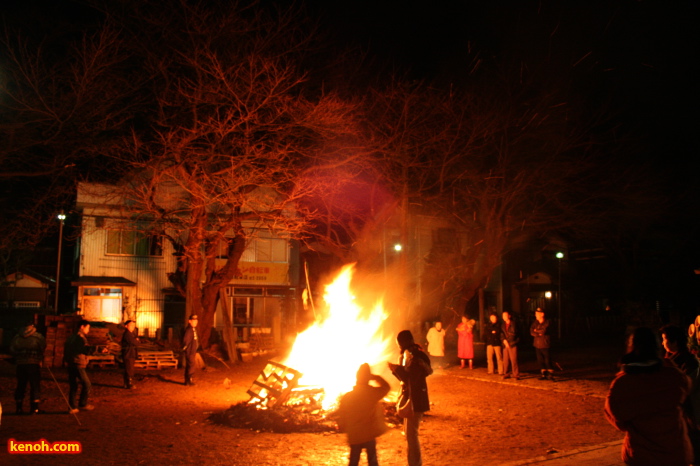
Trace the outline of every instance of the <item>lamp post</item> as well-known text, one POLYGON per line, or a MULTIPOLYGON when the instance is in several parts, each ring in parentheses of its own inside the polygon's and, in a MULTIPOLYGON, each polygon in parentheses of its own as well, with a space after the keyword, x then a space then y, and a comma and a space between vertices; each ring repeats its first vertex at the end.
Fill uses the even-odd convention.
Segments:
POLYGON ((557 252, 555 256, 558 260, 558 292, 557 296, 558 306, 558 338, 561 340, 562 333, 561 328, 562 317, 561 296, 561 275, 562 259, 564 256, 563 252, 557 252))
POLYGON ((67 216, 62 212, 57 215, 57 217, 60 223, 59 226, 59 237, 58 246, 57 265, 56 276, 55 295, 54 310, 57 315, 58 313, 59 289, 60 276, 61 264, 62 241, 64 222, 67 216))

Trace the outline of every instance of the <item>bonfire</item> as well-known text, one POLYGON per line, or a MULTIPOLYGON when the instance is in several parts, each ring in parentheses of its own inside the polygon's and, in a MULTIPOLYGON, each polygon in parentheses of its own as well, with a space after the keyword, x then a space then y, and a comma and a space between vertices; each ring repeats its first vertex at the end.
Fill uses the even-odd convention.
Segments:
MULTIPOLYGON (((359 304, 351 288, 354 264, 344 267, 334 281, 326 287, 324 295, 325 310, 317 314, 316 321, 307 329, 298 335, 289 354, 282 362, 270 361, 249 389, 250 401, 234 406, 223 415, 230 421, 235 421, 237 427, 248 427, 258 430, 281 431, 324 431, 335 429, 332 413, 342 395, 352 390, 355 383, 355 374, 360 365, 366 362, 377 372, 381 372, 394 351, 393 339, 386 325, 388 314, 380 301, 367 310, 359 304)), ((393 404, 387 403, 386 413, 390 418, 394 415, 393 404)))

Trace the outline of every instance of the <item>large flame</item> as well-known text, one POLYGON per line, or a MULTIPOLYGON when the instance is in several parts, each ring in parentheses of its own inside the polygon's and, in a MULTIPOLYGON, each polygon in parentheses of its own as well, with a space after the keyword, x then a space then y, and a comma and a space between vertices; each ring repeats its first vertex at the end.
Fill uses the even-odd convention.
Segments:
POLYGON ((325 394, 322 406, 327 409, 334 404, 339 396, 351 390, 355 384, 357 370, 361 364, 368 363, 371 367, 386 363, 391 358, 392 340, 384 325, 388 316, 380 301, 371 310, 362 308, 356 301, 350 287, 354 269, 354 263, 344 267, 334 282, 326 287, 324 298, 328 307, 326 319, 319 319, 310 327, 298 335, 291 352, 283 364, 301 372, 303 376, 300 381, 301 385, 323 387, 325 394))

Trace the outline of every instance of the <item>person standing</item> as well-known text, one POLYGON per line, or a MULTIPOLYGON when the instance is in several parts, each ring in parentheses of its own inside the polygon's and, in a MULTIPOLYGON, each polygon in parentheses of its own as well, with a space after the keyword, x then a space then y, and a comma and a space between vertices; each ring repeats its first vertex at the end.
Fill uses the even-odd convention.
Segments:
POLYGON ((489 314, 489 320, 484 327, 483 338, 486 345, 487 367, 487 374, 495 374, 493 359, 495 355, 498 374, 503 375, 503 364, 501 342, 500 336, 501 328, 497 315, 494 313, 489 314))
POLYGON ((384 421, 384 414, 383 407, 378 403, 389 393, 390 387, 387 381, 380 376, 371 373, 369 365, 365 363, 361 365, 357 373, 355 388, 341 397, 338 412, 338 424, 341 431, 346 433, 351 448, 349 466, 358 466, 363 448, 366 452, 369 466, 378 466, 376 446, 376 438, 385 433, 388 429, 384 421), (371 380, 379 386, 370 385, 371 380))
POLYGON ((629 352, 621 358, 621 369, 611 384, 606 400, 604 410, 607 420, 616 428, 625 433, 621 454, 623 462, 630 465, 645 465, 686 466, 693 463, 693 450, 688 434, 687 424, 682 405, 691 391, 691 380, 677 368, 663 361, 659 356, 658 342, 653 331, 647 327, 636 328, 633 334, 629 352))
POLYGON ((535 321, 531 324, 530 333, 533 338, 533 344, 538 362, 541 372, 540 380, 545 380, 549 379, 554 381, 553 372, 550 359, 550 348, 551 340, 549 332, 550 321, 545 318, 545 313, 541 308, 537 308, 535 314, 535 321))
POLYGON ((138 357, 138 348, 139 340, 136 336, 135 329, 137 324, 132 320, 127 320, 125 324, 125 330, 122 336, 121 344, 122 358, 124 366, 124 389, 134 389, 133 381, 134 373, 134 368, 135 362, 138 357))
MULTIPOLYGON (((78 332, 70 336, 65 343, 64 354, 64 358, 67 363, 68 368, 69 390, 69 398, 70 414, 76 413, 80 410, 93 410, 95 406, 88 404, 91 388, 91 383, 87 374, 86 370, 88 363, 88 354, 92 349, 88 344, 88 336, 91 325, 89 321, 81 320, 78 325, 78 332), (79 384, 81 388, 79 402, 76 406, 75 400, 77 395, 79 384)), ((104 352, 107 351, 105 347, 104 352)))
POLYGON ((422 349, 419 345, 415 344, 412 333, 408 330, 403 330, 397 336, 397 343, 401 352, 398 364, 388 363, 389 368, 394 376, 401 382, 401 399, 410 401, 413 413, 404 419, 404 432, 407 442, 408 466, 422 466, 422 459, 420 443, 418 434, 420 423, 425 412, 429 411, 430 407, 426 378, 433 373, 428 355, 422 349))
POLYGON ((469 369, 473 369, 474 346, 473 345, 473 328, 475 324, 475 321, 465 316, 462 316, 461 323, 457 326, 456 330, 459 336, 458 339, 458 357, 460 360, 460 366, 463 370, 465 367, 465 361, 468 361, 469 369))
POLYGON ((17 366, 16 371, 17 385, 14 395, 16 403, 16 410, 17 414, 23 414, 23 402, 25 395, 27 383, 30 387, 30 413, 35 414, 40 413, 39 406, 41 399, 41 366, 43 359, 46 346, 45 338, 36 330, 35 326, 30 324, 22 329, 12 340, 10 344, 10 351, 14 358, 17 366))
POLYGON ((515 380, 519 380, 518 351, 519 336, 517 326, 509 311, 503 311, 502 316, 503 321, 501 328, 500 338, 503 345, 503 363, 504 369, 503 378, 507 380, 511 376, 509 372, 512 365, 512 375, 515 380))
POLYGON ((198 315, 191 315, 188 320, 188 325, 185 330, 182 341, 184 356, 185 354, 185 380, 184 385, 189 386, 195 385, 193 378, 196 366, 196 359, 197 351, 199 347, 198 336, 196 328, 198 324, 198 315))
POLYGON ((437 362, 437 367, 442 369, 443 361, 445 355, 444 351, 445 345, 444 346, 445 331, 442 327, 442 323, 438 321, 429 330, 426 337, 428 354, 437 362))
POLYGON ((665 350, 665 361, 669 362, 683 372, 691 381, 691 390, 684 404, 684 408, 690 421, 689 430, 689 437, 693 446, 696 459, 700 459, 700 362, 696 356, 689 351, 688 344, 688 339, 685 333, 680 327, 673 325, 667 325, 661 328, 662 345, 665 350))

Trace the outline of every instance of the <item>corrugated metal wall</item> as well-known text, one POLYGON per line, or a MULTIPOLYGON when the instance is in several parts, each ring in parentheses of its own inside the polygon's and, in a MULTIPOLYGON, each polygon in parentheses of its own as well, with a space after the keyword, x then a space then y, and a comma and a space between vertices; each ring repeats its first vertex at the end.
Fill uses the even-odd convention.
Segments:
POLYGON ((83 221, 83 235, 81 243, 79 276, 98 276, 123 277, 136 283, 136 287, 124 287, 124 307, 131 311, 135 311, 137 318, 137 326, 141 329, 151 329, 151 333, 163 326, 163 310, 164 296, 162 290, 171 286, 167 278, 167 274, 175 270, 175 258, 172 253, 172 249, 167 241, 163 245, 163 257, 157 257, 115 256, 106 254, 107 230, 99 228, 95 222, 105 224, 100 217, 84 216, 83 221))

